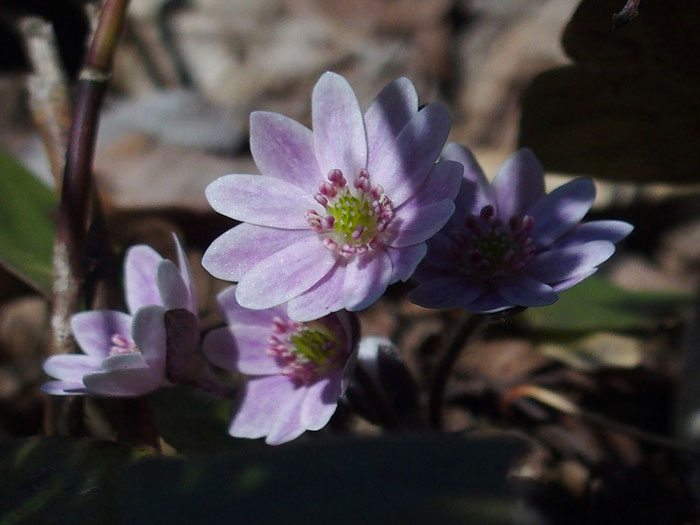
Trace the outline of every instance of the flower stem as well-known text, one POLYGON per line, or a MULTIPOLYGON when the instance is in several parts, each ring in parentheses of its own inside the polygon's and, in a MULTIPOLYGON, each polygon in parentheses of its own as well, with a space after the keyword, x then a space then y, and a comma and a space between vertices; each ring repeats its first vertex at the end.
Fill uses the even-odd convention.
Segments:
POLYGON ((432 382, 429 399, 429 412, 428 416, 430 426, 436 429, 442 429, 443 425, 443 407, 446 388, 450 374, 459 356, 462 349, 467 341, 483 323, 489 317, 479 314, 473 314, 464 319, 451 339, 443 356, 438 365, 432 382))

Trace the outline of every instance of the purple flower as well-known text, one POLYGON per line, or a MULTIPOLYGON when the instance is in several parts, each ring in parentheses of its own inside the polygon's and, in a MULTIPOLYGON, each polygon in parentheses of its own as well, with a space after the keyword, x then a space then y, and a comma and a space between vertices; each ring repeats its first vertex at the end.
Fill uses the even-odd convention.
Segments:
POLYGON ((321 76, 312 93, 312 130, 277 113, 253 112, 250 122, 250 150, 262 175, 234 174, 217 179, 206 189, 207 198, 215 211, 244 222, 215 240, 204 255, 203 265, 214 277, 237 282, 236 300, 247 309, 266 309, 288 302, 287 314, 296 321, 312 320, 341 309, 363 310, 379 298, 390 283, 408 279, 426 252, 425 241, 441 228, 453 212, 462 169, 458 163, 445 161, 434 164, 449 132, 449 116, 443 106, 433 103, 418 111, 417 95, 409 79, 401 78, 385 87, 363 116, 353 90, 343 77, 329 72, 321 76))
POLYGON ((456 144, 449 144, 445 149, 444 158, 458 161, 465 167, 462 185, 455 201, 456 211, 442 231, 430 240, 428 254, 416 273, 419 284, 410 294, 410 299, 418 305, 435 308, 460 307, 472 312, 495 312, 515 306, 542 306, 554 303, 558 298, 558 292, 569 288, 597 271, 597 267, 614 253, 614 244, 628 235, 634 228, 627 222, 608 220, 579 223, 594 202, 595 188, 591 179, 576 179, 545 195, 543 169, 532 152, 523 148, 508 159, 490 185, 469 150, 456 144))
POLYGON ((146 245, 133 246, 127 252, 124 269, 126 301, 130 314, 111 310, 97 310, 79 313, 71 317, 72 332, 84 354, 55 355, 44 362, 45 373, 59 380, 46 383, 42 386, 42 391, 56 395, 93 395, 113 397, 133 397, 142 395, 169 384, 166 378, 166 335, 164 317, 166 310, 184 308, 196 314, 197 309, 191 277, 184 253, 175 235, 179 268, 146 245))
POLYGON ((293 440, 307 430, 318 430, 325 426, 336 409, 339 398, 345 392, 350 374, 354 366, 359 329, 353 314, 343 311, 329 315, 315 321, 302 323, 290 320, 283 305, 263 310, 250 310, 242 307, 236 299, 236 286, 231 286, 218 295, 219 307, 229 326, 211 331, 203 341, 203 352, 212 363, 225 369, 251 375, 244 389, 238 410, 235 414, 228 432, 235 437, 256 438, 266 436, 266 443, 274 445, 293 440))

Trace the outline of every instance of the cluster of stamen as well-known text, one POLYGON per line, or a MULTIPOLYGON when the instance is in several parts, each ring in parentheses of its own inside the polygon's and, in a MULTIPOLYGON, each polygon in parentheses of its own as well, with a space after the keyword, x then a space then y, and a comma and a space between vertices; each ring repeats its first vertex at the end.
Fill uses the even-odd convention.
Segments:
POLYGON ((394 216, 391 202, 381 185, 371 185, 368 170, 361 170, 351 189, 341 170, 333 169, 319 186, 319 190, 313 197, 326 211, 323 215, 314 210, 307 210, 305 217, 313 230, 331 233, 322 240, 325 247, 347 257, 357 254, 361 255, 379 246, 378 235, 385 231, 394 216))
POLYGON ((269 346, 267 353, 273 356, 283 368, 283 374, 296 380, 303 384, 311 383, 339 359, 341 352, 341 344, 337 335, 331 329, 320 322, 304 323, 284 320, 276 316, 273 320, 273 332, 268 341, 269 346))
POLYGON ((110 356, 130 353, 134 352, 138 352, 139 350, 134 341, 120 334, 115 334, 110 338, 111 346, 109 352, 110 356))
POLYGON ((507 224, 497 217, 493 206, 487 205, 482 208, 479 215, 471 214, 466 218, 464 223, 466 230, 456 230, 452 232, 453 243, 451 250, 461 261, 461 272, 467 275, 478 275, 480 279, 493 280, 518 273, 530 262, 536 251, 531 234, 534 227, 534 219, 529 215, 511 217, 507 224))

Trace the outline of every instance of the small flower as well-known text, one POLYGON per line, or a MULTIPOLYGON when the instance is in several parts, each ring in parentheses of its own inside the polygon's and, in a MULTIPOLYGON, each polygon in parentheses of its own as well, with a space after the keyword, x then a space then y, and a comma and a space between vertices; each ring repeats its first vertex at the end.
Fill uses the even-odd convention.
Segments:
POLYGON ((597 271, 597 267, 614 253, 614 244, 628 235, 634 228, 627 222, 608 220, 579 223, 594 202, 595 190, 593 182, 585 178, 576 179, 545 195, 543 170, 533 153, 527 149, 520 149, 501 167, 492 184, 488 182, 469 150, 456 144, 448 144, 443 158, 459 161, 464 167, 463 181, 455 202, 457 210, 442 231, 430 240, 428 254, 415 274, 420 285, 409 294, 415 304, 435 308, 460 307, 472 312, 490 313, 517 306, 542 306, 554 303, 558 298, 558 292, 569 288, 597 271))
POLYGON ((215 211, 243 222, 214 241, 204 255, 203 266, 217 278, 238 282, 236 300, 247 309, 266 309, 288 302, 287 314, 296 321, 309 321, 341 309, 363 310, 379 298, 390 283, 408 279, 426 252, 425 241, 441 228, 453 212, 462 169, 458 163, 445 161, 434 164, 449 132, 449 115, 440 104, 430 104, 418 111, 417 95, 409 79, 401 78, 386 86, 363 116, 353 90, 343 77, 329 72, 321 76, 312 93, 313 132, 297 122, 276 113, 253 112, 250 123, 250 150, 262 175, 234 174, 217 179, 206 189, 207 198, 215 211))
POLYGON ((126 301, 130 314, 109 310, 98 310, 79 313, 71 316, 71 327, 76 341, 85 354, 56 355, 48 358, 44 364, 45 373, 59 380, 46 383, 42 386, 42 391, 56 395, 94 395, 112 397, 133 397, 143 395, 169 384, 166 378, 166 335, 164 317, 166 310, 183 308, 195 313, 197 309, 191 277, 184 253, 175 235, 179 268, 146 245, 133 246, 127 252, 124 268, 126 301))
POLYGON ((341 311, 311 322, 294 322, 287 316, 284 305, 262 310, 250 310, 242 307, 236 299, 236 287, 232 286, 221 292, 217 299, 222 314, 226 319, 229 326, 211 331, 204 340, 202 346, 205 356, 214 364, 225 369, 251 375, 246 385, 237 411, 228 432, 235 437, 256 438, 266 436, 266 443, 274 445, 293 440, 307 430, 318 430, 325 426, 335 411, 340 397, 344 393, 355 362, 359 329, 352 313, 341 311))

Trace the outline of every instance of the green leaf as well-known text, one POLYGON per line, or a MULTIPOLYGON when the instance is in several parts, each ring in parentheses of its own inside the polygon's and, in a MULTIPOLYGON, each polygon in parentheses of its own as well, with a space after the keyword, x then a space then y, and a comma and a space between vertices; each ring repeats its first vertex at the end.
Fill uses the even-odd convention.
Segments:
POLYGON ((5 152, 0 149, 0 263, 36 289, 48 295, 52 287, 52 253, 55 230, 52 217, 57 201, 56 197, 52 191, 5 152))
POLYGON ((691 304, 692 298, 688 295, 665 293, 629 291, 615 286, 598 276, 592 276, 569 290, 562 292, 558 301, 551 306, 530 308, 523 314, 524 320, 536 329, 546 331, 558 331, 641 330, 652 330, 662 318, 676 317, 691 304))

